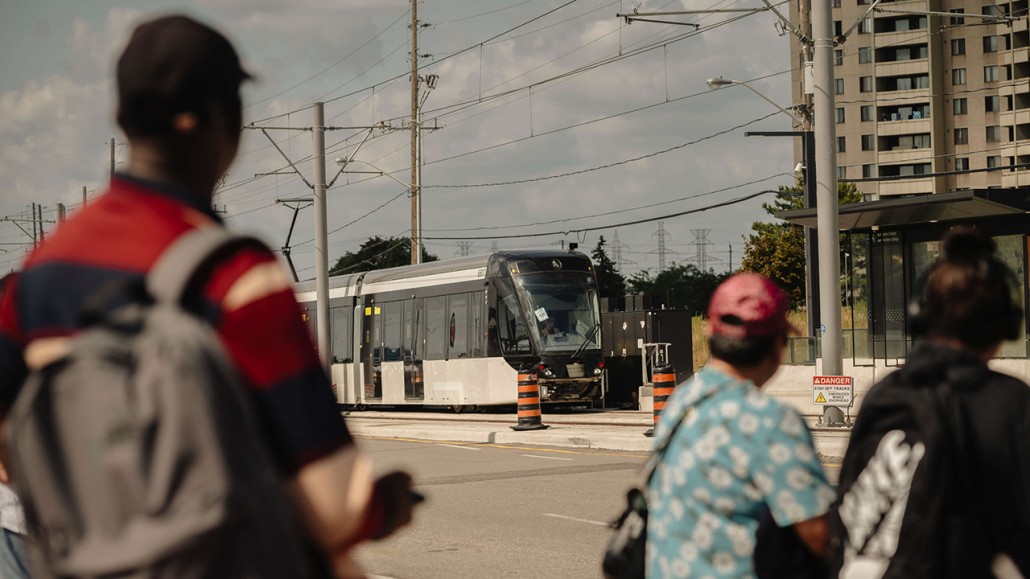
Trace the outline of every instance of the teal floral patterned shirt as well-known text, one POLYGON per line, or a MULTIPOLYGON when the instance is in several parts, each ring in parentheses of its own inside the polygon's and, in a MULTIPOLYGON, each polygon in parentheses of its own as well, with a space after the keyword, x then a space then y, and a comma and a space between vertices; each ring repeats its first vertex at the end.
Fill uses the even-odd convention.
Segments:
POLYGON ((654 438, 656 449, 669 435, 672 428, 688 408, 689 413, 667 448, 648 486, 649 510, 646 573, 647 578, 754 578, 752 559, 759 516, 767 507, 779 526, 786 526, 825 514, 835 495, 827 481, 814 450, 810 432, 796 411, 760 391, 749 381, 741 381, 714 369, 706 369, 676 388, 665 407, 654 438))

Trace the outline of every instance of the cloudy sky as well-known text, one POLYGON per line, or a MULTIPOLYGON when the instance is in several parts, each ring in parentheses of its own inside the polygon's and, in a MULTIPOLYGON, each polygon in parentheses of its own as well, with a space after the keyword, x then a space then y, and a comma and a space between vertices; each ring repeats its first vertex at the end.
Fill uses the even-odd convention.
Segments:
MULTIPOLYGON (((702 29, 646 23, 623 24, 614 14, 637 7, 639 11, 757 7, 759 0, 574 0, 423 0, 418 6, 423 73, 440 77, 424 104, 425 123, 442 128, 424 136, 423 221, 426 237, 469 237, 555 231, 615 224, 685 211, 792 182, 792 154, 789 139, 744 139, 743 130, 789 130, 790 120, 780 113, 735 130, 776 110, 741 86, 709 91, 704 80, 714 76, 755 81, 752 86, 786 107, 790 100, 788 38, 777 35, 774 16, 766 12, 725 24, 728 14, 671 18, 701 23, 702 29), (474 185, 534 179, 613 165, 572 176, 505 185, 451 188, 442 185, 474 185), (772 177, 767 181, 681 201, 685 198, 772 177), (696 141, 700 142, 633 162, 626 161, 696 141), (528 24, 486 43, 491 38, 536 18, 528 24), (510 226, 569 219, 547 225, 510 226)), ((267 126, 310 126, 312 101, 324 100, 327 125, 339 127, 379 124, 400 128, 411 108, 408 80, 408 0, 90 0, 4 0, 0 13, 0 216, 24 215, 32 201, 45 206, 44 219, 53 219, 55 203, 67 203, 73 216, 85 185, 92 195, 103 195, 109 162, 109 139, 116 138, 119 169, 127 167, 128 146, 113 121, 112 65, 135 22, 168 12, 184 12, 218 27, 229 36, 258 81, 244 87, 245 121, 267 126)), ((256 232, 276 248, 284 243, 292 214, 273 200, 310 194, 296 175, 253 177, 282 168, 286 162, 259 131, 246 131, 237 159, 216 202, 233 228, 256 232)), ((383 176, 343 175, 328 194, 331 260, 371 236, 407 234, 411 208, 402 186, 383 176)), ((730 244, 738 267, 750 222, 765 218, 760 198, 729 207, 666 220, 668 261, 684 262, 696 256, 692 230, 707 229, 715 270, 727 268, 730 244)), ((407 130, 376 131, 355 157, 407 180, 410 153, 407 130)), ((658 268, 656 222, 619 227, 626 273, 658 268)), ((312 212, 302 211, 293 239, 295 260, 302 279, 313 276, 312 212)), ((497 240, 498 248, 545 247, 565 239, 593 247, 600 235, 611 241, 615 228, 586 233, 497 240)), ((310 180, 311 133, 269 131, 310 180)), ((27 238, 10 221, 0 225, 0 270, 18 267, 27 238)), ((336 171, 332 160, 353 150, 362 134, 343 129, 326 133, 330 176, 336 171)), ((426 241, 429 250, 446 259, 459 251, 455 240, 426 241)), ((471 252, 490 251, 492 240, 474 240, 471 252)))

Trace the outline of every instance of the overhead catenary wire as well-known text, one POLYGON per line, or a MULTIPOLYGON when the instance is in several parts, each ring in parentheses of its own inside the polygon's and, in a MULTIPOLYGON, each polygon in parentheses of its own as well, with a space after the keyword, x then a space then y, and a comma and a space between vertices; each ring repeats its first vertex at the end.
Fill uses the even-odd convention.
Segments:
POLYGON ((785 194, 776 190, 763 190, 758 192, 741 197, 702 207, 659 216, 612 224, 575 228, 571 228, 567 230, 535 233, 481 236, 428 236, 423 239, 429 240, 481 240, 527 238, 560 235, 566 236, 572 233, 580 233, 631 226, 703 212, 740 203, 767 194, 785 194))

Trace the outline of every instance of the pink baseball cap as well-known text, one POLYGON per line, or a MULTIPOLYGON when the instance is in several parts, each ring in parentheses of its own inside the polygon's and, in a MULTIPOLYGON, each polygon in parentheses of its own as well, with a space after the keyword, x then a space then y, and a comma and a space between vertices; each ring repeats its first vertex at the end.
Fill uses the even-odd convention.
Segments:
POLYGON ((709 324, 712 333, 734 338, 759 337, 771 336, 783 331, 801 334, 786 318, 789 307, 789 300, 785 292, 769 279, 761 275, 752 273, 740 273, 732 276, 718 286, 711 297, 708 310, 709 324))

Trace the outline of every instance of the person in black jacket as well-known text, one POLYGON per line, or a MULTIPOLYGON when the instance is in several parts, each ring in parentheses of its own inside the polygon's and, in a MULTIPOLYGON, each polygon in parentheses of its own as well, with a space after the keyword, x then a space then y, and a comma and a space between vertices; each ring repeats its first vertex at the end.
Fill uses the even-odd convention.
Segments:
POLYGON ((994 241, 975 229, 959 228, 948 234, 942 242, 942 256, 921 282, 923 290, 908 310, 913 335, 921 339, 910 352, 904 366, 870 389, 863 403, 842 466, 838 500, 830 518, 833 578, 868 579, 914 577, 1030 577, 1030 388, 1021 381, 987 368, 1004 341, 1019 337, 1023 310, 1014 304, 1014 274, 996 257, 994 241))

